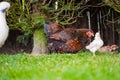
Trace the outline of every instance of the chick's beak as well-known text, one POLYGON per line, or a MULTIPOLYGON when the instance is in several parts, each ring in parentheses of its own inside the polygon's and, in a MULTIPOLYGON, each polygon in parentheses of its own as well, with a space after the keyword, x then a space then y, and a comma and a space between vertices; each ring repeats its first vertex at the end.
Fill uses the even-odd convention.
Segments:
POLYGON ((8 17, 9 12, 7 7, 6 10, 6 14, 8 17))
POLYGON ((8 16, 8 12, 6 12, 7 17, 8 16))

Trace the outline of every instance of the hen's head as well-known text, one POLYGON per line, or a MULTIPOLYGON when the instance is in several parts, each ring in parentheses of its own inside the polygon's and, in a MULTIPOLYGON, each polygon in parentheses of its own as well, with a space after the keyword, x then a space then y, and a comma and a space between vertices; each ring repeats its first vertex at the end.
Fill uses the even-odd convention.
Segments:
POLYGON ((10 3, 3 1, 5 2, 0 2, 0 12, 1 10, 4 14, 10 7, 10 3))
POLYGON ((93 37, 94 36, 94 32, 92 30, 88 30, 86 33, 87 36, 89 37, 93 37))

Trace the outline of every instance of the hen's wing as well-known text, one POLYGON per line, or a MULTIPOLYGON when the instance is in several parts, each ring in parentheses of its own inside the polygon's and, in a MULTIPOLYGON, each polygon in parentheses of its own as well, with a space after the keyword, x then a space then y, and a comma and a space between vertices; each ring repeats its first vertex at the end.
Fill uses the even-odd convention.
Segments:
POLYGON ((74 29, 70 28, 67 28, 63 30, 50 36, 51 39, 57 40, 68 41, 75 38, 76 37, 75 33, 76 35, 76 31, 74 29))
POLYGON ((81 42, 77 40, 79 39, 77 38, 73 38, 75 39, 70 40, 65 43, 61 44, 61 42, 59 46, 58 45, 58 50, 56 51, 60 52, 73 53, 78 52, 81 48, 81 42))

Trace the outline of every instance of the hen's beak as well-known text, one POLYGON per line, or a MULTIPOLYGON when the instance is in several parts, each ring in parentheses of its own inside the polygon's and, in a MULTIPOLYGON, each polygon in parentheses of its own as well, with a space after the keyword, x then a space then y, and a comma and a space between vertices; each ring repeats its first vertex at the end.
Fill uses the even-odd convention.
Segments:
POLYGON ((92 38, 94 35, 92 32, 91 34, 92 38))

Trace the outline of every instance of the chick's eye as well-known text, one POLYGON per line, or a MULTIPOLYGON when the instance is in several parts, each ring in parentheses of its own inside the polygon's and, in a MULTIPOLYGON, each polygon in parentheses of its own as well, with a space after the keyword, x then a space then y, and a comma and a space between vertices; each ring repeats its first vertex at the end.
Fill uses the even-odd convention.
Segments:
POLYGON ((6 10, 4 9, 2 11, 4 14, 6 10))
POLYGON ((5 13, 7 9, 8 8, 6 8, 1 11, 4 13, 5 13))

